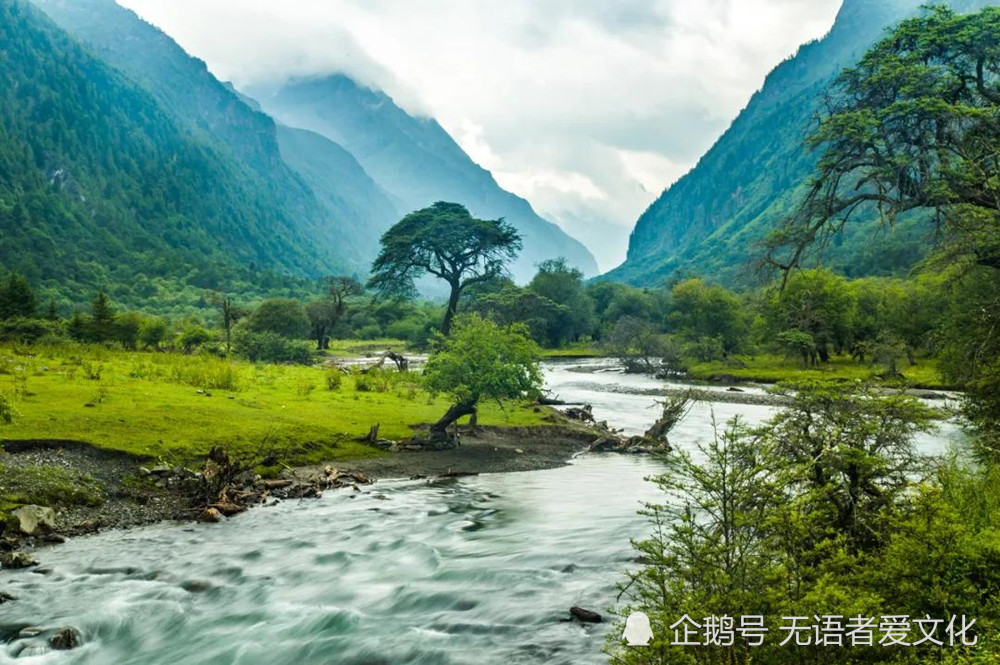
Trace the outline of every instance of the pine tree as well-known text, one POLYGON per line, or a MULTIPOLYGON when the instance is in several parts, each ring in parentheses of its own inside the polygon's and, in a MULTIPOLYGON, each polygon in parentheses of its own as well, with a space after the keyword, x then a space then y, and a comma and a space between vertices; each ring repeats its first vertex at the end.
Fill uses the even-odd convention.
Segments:
POLYGON ((30 284, 25 277, 17 273, 11 272, 0 286, 0 320, 4 320, 17 317, 26 318, 31 318, 35 316, 37 308, 37 300, 30 284))
POLYGON ((101 290, 93 302, 91 307, 90 322, 90 331, 92 340, 96 342, 101 343, 112 339, 114 331, 115 313, 110 301, 105 292, 101 290))

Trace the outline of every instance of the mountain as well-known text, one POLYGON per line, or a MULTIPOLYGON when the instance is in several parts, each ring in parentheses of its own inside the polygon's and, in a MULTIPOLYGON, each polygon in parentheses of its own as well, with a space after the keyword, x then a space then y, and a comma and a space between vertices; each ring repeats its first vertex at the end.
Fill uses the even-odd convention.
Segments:
MULTIPOLYGON (((640 217, 630 238, 628 256, 623 265, 602 277, 642 285, 660 284, 686 276, 703 276, 735 287, 746 280, 760 240, 793 209, 814 172, 818 155, 807 151, 802 144, 814 127, 825 91, 841 69, 852 64, 894 24, 919 11, 925 0, 845 0, 830 32, 821 40, 804 45, 795 56, 776 67, 728 130, 690 172, 663 193, 640 217)), ((824 255, 826 264, 848 275, 892 274, 906 271, 926 253, 930 226, 925 216, 908 216, 893 229, 883 230, 875 219, 851 224, 824 255)), ((1000 2, 996 0, 954 0, 947 4, 962 12, 1000 2)))
POLYGON ((376 252, 378 234, 399 217, 399 212, 353 157, 340 146, 325 138, 278 125, 272 119, 229 85, 216 80, 203 61, 190 56, 166 34, 112 0, 32 0, 60 26, 152 94, 165 110, 196 135, 244 166, 245 176, 304 227, 316 245, 329 255, 331 268, 339 265, 351 272, 365 273, 376 252))
POLYGON ((16 0, 0 0, 0 211, 0 265, 23 272, 46 292, 77 304, 91 297, 98 286, 109 287, 120 302, 136 304, 149 294, 158 293, 171 303, 183 292, 267 281, 262 271, 313 278, 337 268, 336 258, 317 242, 315 232, 249 174, 243 163, 183 127, 153 96, 81 46, 32 5, 16 0))
POLYGON ((502 189, 489 172, 476 164, 434 119, 412 117, 383 92, 360 86, 346 75, 292 81, 277 90, 256 89, 250 91, 266 111, 285 124, 313 131, 341 145, 357 158, 366 171, 397 200, 404 211, 422 208, 440 200, 464 203, 474 215, 483 218, 504 217, 521 231, 524 239, 524 249, 514 268, 515 277, 523 281, 534 275, 536 263, 561 256, 590 276, 597 272, 596 261, 586 248, 555 225, 541 218, 524 199, 502 189))
POLYGON ((363 262, 363 273, 378 252, 380 237, 390 226, 401 218, 403 214, 387 192, 372 179, 352 154, 336 143, 317 133, 302 129, 278 125, 278 142, 282 156, 289 166, 294 169, 328 209, 339 211, 338 221, 351 240, 363 262))

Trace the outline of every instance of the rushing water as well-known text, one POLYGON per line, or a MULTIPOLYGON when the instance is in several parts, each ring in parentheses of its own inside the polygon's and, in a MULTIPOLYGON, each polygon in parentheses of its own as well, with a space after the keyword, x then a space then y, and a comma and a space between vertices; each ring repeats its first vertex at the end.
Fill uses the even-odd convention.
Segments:
MULTIPOLYGON (((583 625, 563 621, 571 604, 603 611, 614 605, 616 580, 633 559, 628 539, 644 535, 646 526, 636 512, 641 501, 657 498, 655 489, 642 478, 657 471, 656 462, 640 457, 582 455, 566 468, 528 473, 487 475, 437 483, 384 480, 361 494, 330 492, 321 500, 291 502, 252 511, 219 525, 165 525, 74 540, 40 554, 47 573, 0 572, 0 588, 21 600, 0 606, 0 626, 77 627, 84 635, 85 646, 69 652, 47 651, 42 640, 18 640, 0 649, 0 662, 37 663, 194 664, 567 663, 603 663, 601 650, 607 625, 583 625)), ((598 362, 550 365, 546 370, 547 384, 564 399, 592 403, 596 416, 630 432, 642 432, 655 418, 654 397, 637 393, 663 383, 609 372, 598 362)), ((740 413, 750 422, 761 422, 774 411, 766 406, 699 404, 670 437, 677 446, 708 438, 712 412, 720 422, 740 413)), ((958 434, 949 426, 919 443, 927 452, 937 452, 958 434)))

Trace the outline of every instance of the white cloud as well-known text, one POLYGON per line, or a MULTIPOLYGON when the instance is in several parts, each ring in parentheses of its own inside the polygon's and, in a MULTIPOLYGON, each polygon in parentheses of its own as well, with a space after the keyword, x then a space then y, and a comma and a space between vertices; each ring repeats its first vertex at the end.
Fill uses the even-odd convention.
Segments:
MULTIPOLYGON (((243 85, 305 74, 341 72, 386 91, 411 112, 434 116, 478 162, 495 173, 501 184, 529 199, 537 209, 573 231, 588 219, 605 234, 626 236, 639 213, 666 187, 695 163, 760 86, 767 72, 804 42, 827 32, 842 0, 422 0, 118 0, 164 30, 195 55, 204 59, 218 77, 243 85)), ((622 258, 622 249, 602 258, 602 268, 622 258)))

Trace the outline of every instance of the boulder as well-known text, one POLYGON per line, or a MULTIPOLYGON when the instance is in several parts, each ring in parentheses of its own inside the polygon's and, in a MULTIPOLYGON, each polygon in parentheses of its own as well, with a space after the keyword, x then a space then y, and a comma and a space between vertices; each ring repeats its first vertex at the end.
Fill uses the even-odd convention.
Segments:
POLYGON ((603 617, 598 613, 575 606, 570 608, 570 615, 579 621, 586 623, 603 623, 603 617))
POLYGON ((49 638, 49 644, 55 650, 70 650, 79 647, 81 643, 81 637, 79 632, 73 628, 68 627, 59 629, 56 633, 49 638))
POLYGON ((217 523, 222 521, 223 517, 221 512, 217 508, 208 507, 198 516, 198 521, 208 523, 217 523))
POLYGON ((25 505, 11 512, 19 521, 19 527, 22 533, 29 535, 34 535, 44 531, 54 529, 56 525, 56 516, 55 512, 52 508, 34 505, 25 505))

